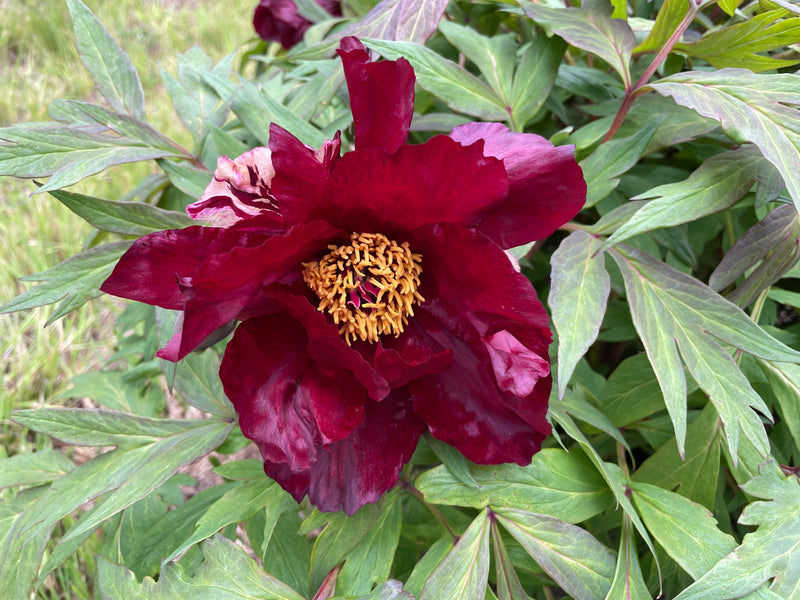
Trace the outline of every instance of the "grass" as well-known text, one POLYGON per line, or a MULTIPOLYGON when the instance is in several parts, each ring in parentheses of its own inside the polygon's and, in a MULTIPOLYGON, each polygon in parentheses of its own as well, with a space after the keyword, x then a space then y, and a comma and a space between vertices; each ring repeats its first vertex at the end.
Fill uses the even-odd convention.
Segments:
MULTIPOLYGON (((48 446, 49 441, 30 434, 7 420, 12 409, 53 402, 72 375, 99 367, 110 354, 114 343, 114 319, 121 304, 102 296, 45 328, 52 306, 0 316, 0 347, 2 383, 0 390, 0 458, 48 446)), ((216 61, 253 39, 251 16, 256 0, 221 2, 214 0, 84 0, 128 53, 141 78, 146 97, 148 121, 158 129, 182 143, 189 144, 190 137, 175 116, 160 74, 162 68, 174 74, 177 69, 176 55, 196 45, 216 61)), ((102 102, 75 49, 71 22, 65 0, 0 0, 0 90, 0 128, 22 121, 46 121, 48 104, 59 97, 102 102)), ((4 304, 26 288, 17 278, 50 267, 82 250, 92 228, 48 195, 32 195, 33 183, 0 177, 0 304, 4 304)), ((97 540, 91 540, 46 580, 38 593, 39 598, 92 598, 92 577, 97 540)), ((113 199, 121 197, 154 168, 154 164, 138 164, 113 169, 73 186, 72 191, 113 199)))

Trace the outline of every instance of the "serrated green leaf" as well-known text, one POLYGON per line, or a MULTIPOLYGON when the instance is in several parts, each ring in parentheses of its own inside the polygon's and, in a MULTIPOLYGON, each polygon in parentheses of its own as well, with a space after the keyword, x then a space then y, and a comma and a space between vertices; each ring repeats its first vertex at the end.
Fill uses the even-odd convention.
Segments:
POLYGON ((126 235, 142 236, 159 230, 181 228, 197 224, 197 222, 182 213, 166 210, 140 202, 117 202, 64 191, 53 191, 48 192, 73 212, 85 220, 94 227, 101 230, 126 235))
POLYGON ((487 586, 490 561, 489 550, 489 522, 487 510, 483 509, 460 538, 453 548, 431 574, 420 593, 419 600, 484 600, 487 586))
POLYGON ((179 362, 174 381, 175 390, 189 403, 196 408, 222 418, 234 419, 236 414, 232 404, 223 391, 222 385, 218 375, 220 360, 220 356, 211 350, 192 353, 179 362))
POLYGON ((77 409, 54 407, 45 407, 33 409, 17 410, 12 413, 12 420, 30 429, 72 444, 98 446, 117 446, 128 448, 154 443, 157 439, 178 434, 207 424, 203 421, 194 419, 151 419, 113 410, 97 409, 77 409))
POLYGON ((304 600, 294 590, 263 571, 252 558, 234 543, 220 536, 216 536, 201 544, 204 560, 191 576, 187 575, 179 565, 169 563, 162 571, 157 582, 147 576, 140 584, 133 573, 123 566, 113 564, 103 557, 98 558, 98 581, 102 600, 173 600, 177 598, 189 598, 198 600, 304 600))
POLYGON ((682 568, 694 578, 699 577, 713 567, 715 563, 733 549, 736 545, 734 538, 722 532, 717 526, 716 521, 710 511, 680 495, 649 484, 632 482, 630 486, 633 500, 648 528, 659 543, 682 568))
POLYGON ((754 143, 781 174, 796 207, 800 210, 800 112, 792 106, 798 104, 800 96, 800 78, 792 74, 756 74, 749 70, 725 68, 714 72, 687 72, 674 75, 650 84, 650 88, 663 95, 670 96, 679 104, 691 108, 703 116, 719 121, 725 132, 739 143, 746 141, 754 143))
POLYGON ((174 150, 168 150, 143 145, 139 140, 114 135, 100 134, 78 128, 73 128, 57 124, 46 124, 39 126, 14 126, 0 129, 0 152, 0 174, 24 178, 50 177, 46 184, 39 188, 38 193, 66 187, 114 165, 180 155, 174 150))
POLYGON ((799 59, 789 60, 756 54, 779 49, 797 42, 800 37, 800 17, 780 18, 787 14, 785 10, 779 9, 756 15, 744 22, 714 30, 696 41, 689 43, 682 43, 675 46, 676 50, 704 60, 717 68, 732 67, 748 69, 755 72, 789 67, 798 63, 799 59))
POLYGON ((515 61, 516 47, 514 34, 504 34, 491 37, 483 36, 474 29, 445 20, 439 22, 439 29, 446 38, 467 58, 475 64, 491 88, 496 92, 506 105, 510 105, 510 99, 512 83, 512 75, 515 61))
POLYGON ((52 481, 75 469, 75 464, 62 453, 55 450, 42 450, 32 453, 22 453, 0 460, 0 489, 17 486, 38 485, 52 481))
POLYGON ((599 239, 583 231, 577 231, 570 234, 552 255, 552 283, 548 300, 554 324, 558 334, 558 397, 563 398, 567 385, 577 363, 597 337, 604 316, 610 288, 610 279, 604 264, 604 255, 596 252, 603 243, 599 239))
POLYGON ((591 154, 580 162, 587 185, 587 193, 586 208, 593 206, 605 197, 619 185, 619 176, 627 171, 637 163, 657 128, 661 122, 651 122, 650 124, 632 136, 625 138, 618 138, 602 144, 591 154))
POLYGON ((23 281, 36 281, 41 283, 24 292, 8 303, 0 307, 0 314, 17 311, 59 302, 60 304, 49 318, 47 324, 51 323, 84 303, 89 299, 100 295, 99 287, 110 274, 118 258, 130 247, 131 243, 126 241, 102 245, 76 255, 45 271, 22 278, 23 281))
POLYGON ((614 573, 615 561, 613 554, 591 534, 583 529, 548 516, 514 509, 499 509, 494 513, 498 521, 525 549, 529 554, 556 583, 568 594, 577 600, 604 600, 611 586, 614 573))
POLYGON ((566 47, 566 43, 557 36, 549 38, 544 35, 537 35, 531 43, 525 48, 514 76, 509 98, 512 109, 512 118, 517 127, 522 128, 537 114, 546 101, 555 82, 566 47))
POLYGON ((601 250, 606 250, 610 247, 640 233, 690 222, 705 216, 728 209, 750 190, 764 168, 773 170, 754 146, 747 146, 718 155, 707 160, 684 181, 659 186, 636 196, 631 200, 650 200, 623 225, 613 233, 603 245, 601 250))
POLYGON ((368 39, 363 42, 371 49, 375 50, 385 57, 394 60, 404 57, 413 65, 418 85, 439 98, 454 110, 490 121, 500 121, 509 119, 509 109, 499 95, 469 72, 425 47, 416 44, 403 42, 391 42, 374 39, 368 39))
POLYGON ((656 485, 662 488, 674 491, 710 509, 714 508, 720 465, 720 445, 717 434, 720 425, 717 413, 711 405, 707 405, 698 417, 688 425, 687 431, 685 455, 681 457, 674 442, 670 440, 661 446, 654 454, 650 455, 632 475, 632 480, 656 485))
POLYGON ((589 9, 579 8, 550 8, 532 3, 526 0, 519 1, 526 15, 544 27, 550 32, 559 36, 573 46, 596 55, 608 63, 621 77, 627 89, 631 87, 629 64, 635 41, 634 34, 626 21, 619 19, 612 19, 607 9, 608 5, 601 2, 592 3, 589 9))
POLYGON ((425 502, 479 508, 487 506, 516 508, 540 512, 571 523, 581 522, 611 507, 613 503, 613 497, 604 481, 584 455, 577 451, 569 453, 560 449, 544 449, 534 455, 530 465, 523 467, 512 464, 487 466, 475 465, 470 468, 478 487, 468 486, 458 480, 445 467, 437 467, 422 474, 415 485, 425 496, 425 502))
POLYGON ((144 94, 138 75, 129 57, 119 46, 105 27, 81 0, 67 0, 67 6, 72 17, 76 43, 82 62, 91 75, 101 93, 115 111, 129 114, 141 120, 145 120, 144 94))
POLYGON ((617 563, 611 587, 605 600, 651 600, 652 596, 649 591, 643 577, 636 548, 635 535, 629 519, 626 515, 623 519, 623 524, 617 558, 617 563))

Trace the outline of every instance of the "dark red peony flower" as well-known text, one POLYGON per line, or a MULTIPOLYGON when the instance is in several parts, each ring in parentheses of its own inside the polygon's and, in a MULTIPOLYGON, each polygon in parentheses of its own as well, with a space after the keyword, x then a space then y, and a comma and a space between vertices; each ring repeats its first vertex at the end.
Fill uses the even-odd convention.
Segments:
POLYGON ((545 417, 551 385, 548 318, 529 281, 517 271, 504 250, 547 236, 581 210, 587 188, 570 147, 555 147, 537 135, 516 133, 497 123, 468 123, 419 145, 406 145, 413 109, 414 73, 407 60, 372 62, 358 39, 345 37, 340 48, 354 116, 355 150, 341 154, 338 136, 315 151, 275 124, 271 125, 269 149, 259 147, 233 160, 220 158, 213 182, 187 212, 212 224, 154 233, 139 239, 121 259, 101 290, 116 295, 184 312, 182 329, 158 355, 179 361, 219 328, 241 320, 225 352, 219 375, 238 413, 242 432, 256 443, 264 458, 265 471, 299 500, 308 493, 311 503, 325 511, 344 509, 349 515, 393 486, 424 430, 461 451, 471 462, 527 464, 551 429, 545 417))
MULTIPOLYGON (((301 16, 293 0, 261 0, 254 11, 253 24, 255 29, 259 36, 264 40, 280 42, 284 48, 289 49, 301 40, 306 30, 310 27, 311 23, 301 16)), ((332 15, 340 15, 339 1, 335 0, 315 0, 315 2, 332 15)))

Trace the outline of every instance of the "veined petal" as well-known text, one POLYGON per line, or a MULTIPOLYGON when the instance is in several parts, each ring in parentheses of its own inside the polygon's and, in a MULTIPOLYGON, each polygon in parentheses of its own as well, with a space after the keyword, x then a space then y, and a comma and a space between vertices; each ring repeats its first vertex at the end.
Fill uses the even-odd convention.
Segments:
POLYGON ((476 215, 471 224, 505 249, 546 237, 575 216, 584 205, 586 198, 586 185, 580 168, 575 160, 573 146, 555 147, 548 141, 538 135, 513 132, 500 123, 466 123, 455 128, 449 137, 467 145, 484 140, 484 154, 502 160, 508 174, 509 190, 507 197, 495 203, 476 215))
POLYGON ((413 114, 415 74, 407 60, 370 62, 368 54, 362 43, 356 37, 344 37, 338 51, 341 57, 347 82, 354 121, 354 133, 356 149, 379 148, 391 153, 406 142, 413 114))

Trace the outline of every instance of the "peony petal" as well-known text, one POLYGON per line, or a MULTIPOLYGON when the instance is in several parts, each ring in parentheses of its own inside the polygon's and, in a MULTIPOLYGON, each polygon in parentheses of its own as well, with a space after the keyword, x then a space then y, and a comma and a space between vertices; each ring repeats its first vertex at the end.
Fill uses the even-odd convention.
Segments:
POLYGON ((403 466, 411 457, 424 426, 411 408, 411 403, 403 393, 395 391, 382 402, 366 401, 363 421, 348 437, 320 449, 317 461, 307 471, 294 471, 284 463, 265 461, 265 472, 277 481, 299 501, 307 493, 312 504, 323 511, 336 511, 343 510, 350 516, 363 505, 378 501, 382 494, 396 485, 403 466))
POLYGON ((502 163, 498 159, 484 157, 481 142, 466 147, 445 136, 436 136, 424 144, 411 146, 402 146, 394 155, 375 149, 345 153, 332 169, 330 182, 331 202, 343 212, 342 219, 354 231, 380 231, 388 235, 439 222, 464 223, 473 219, 477 212, 501 200, 507 193, 507 177, 502 163))
POLYGON ((302 325, 285 315, 270 315, 247 320, 240 325, 227 347, 220 369, 220 374, 226 395, 230 398, 239 416, 239 423, 245 436, 257 442, 266 461, 284 463, 293 471, 308 469, 318 461, 322 444, 329 444, 346 437, 361 423, 366 393, 350 373, 314 363, 306 353, 307 337, 302 325))
POLYGON ((398 149, 407 139, 413 114, 415 76, 412 66, 403 57, 396 61, 371 62, 363 45, 356 37, 344 37, 338 51, 343 63, 354 121, 355 149, 379 148, 391 153, 398 149))
POLYGON ((508 174, 509 184, 508 197, 479 213, 472 224, 502 247, 508 248, 546 237, 575 216, 584 205, 586 197, 586 184, 581 170, 574 158, 574 148, 570 146, 555 147, 548 141, 534 134, 516 133, 499 123, 466 123, 455 128, 449 136, 466 145, 485 140, 484 155, 502 159, 508 174))
POLYGON ((484 340, 488 349, 498 386, 501 390, 510 392, 516 396, 523 397, 530 395, 533 391, 539 379, 546 377, 550 374, 550 365, 548 361, 525 346, 509 330, 501 330, 484 340))
POLYGON ((254 12, 253 25, 259 36, 264 40, 280 42, 285 49, 289 49, 301 40, 305 32, 311 24, 300 15, 295 4, 292 0, 261 0, 254 12))
POLYGON ((386 336, 376 345, 373 361, 375 368, 381 375, 394 389, 403 386, 415 379, 441 372, 448 368, 452 362, 452 352, 447 349, 442 350, 431 346, 425 336, 424 332, 418 331, 417 324, 412 320, 406 330, 398 337, 386 336))
POLYGON ((111 274, 99 288, 105 293, 173 310, 183 310, 185 299, 179 287, 179 279, 192 276, 200 265, 211 256, 229 251, 233 247, 244 242, 247 238, 246 234, 219 228, 194 226, 183 229, 154 232, 136 240, 120 259, 111 274))

